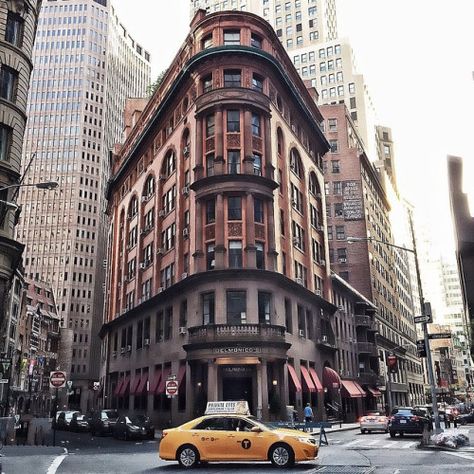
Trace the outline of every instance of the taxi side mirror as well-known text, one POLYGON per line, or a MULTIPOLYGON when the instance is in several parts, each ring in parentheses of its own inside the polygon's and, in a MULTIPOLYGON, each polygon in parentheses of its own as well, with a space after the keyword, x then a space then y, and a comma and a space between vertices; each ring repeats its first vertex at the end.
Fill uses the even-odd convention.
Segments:
POLYGON ((250 431, 253 432, 258 433, 262 432, 262 429, 261 428, 257 426, 253 426, 250 431))

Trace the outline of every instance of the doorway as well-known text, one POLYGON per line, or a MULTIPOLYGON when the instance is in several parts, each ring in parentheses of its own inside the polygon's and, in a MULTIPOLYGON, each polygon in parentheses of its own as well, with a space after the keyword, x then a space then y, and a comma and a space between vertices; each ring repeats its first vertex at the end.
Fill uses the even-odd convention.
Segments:
POLYGON ((223 401, 235 401, 244 400, 248 402, 250 413, 253 413, 253 382, 252 377, 223 377, 222 381, 223 395, 223 401))

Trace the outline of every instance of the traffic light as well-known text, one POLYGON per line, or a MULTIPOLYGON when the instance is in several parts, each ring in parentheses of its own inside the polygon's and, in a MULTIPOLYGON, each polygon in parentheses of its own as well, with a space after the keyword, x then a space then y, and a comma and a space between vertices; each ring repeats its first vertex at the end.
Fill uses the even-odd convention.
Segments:
POLYGON ((392 354, 387 356, 387 363, 388 369, 390 373, 396 373, 398 370, 398 360, 396 355, 392 354))

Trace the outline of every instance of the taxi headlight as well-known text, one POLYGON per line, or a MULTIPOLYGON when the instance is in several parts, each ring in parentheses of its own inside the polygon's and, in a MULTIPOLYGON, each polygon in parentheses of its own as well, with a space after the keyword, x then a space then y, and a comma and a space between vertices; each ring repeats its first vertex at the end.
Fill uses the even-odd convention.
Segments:
POLYGON ((297 437, 298 441, 304 443, 308 444, 315 445, 316 443, 315 439, 306 437, 297 437))

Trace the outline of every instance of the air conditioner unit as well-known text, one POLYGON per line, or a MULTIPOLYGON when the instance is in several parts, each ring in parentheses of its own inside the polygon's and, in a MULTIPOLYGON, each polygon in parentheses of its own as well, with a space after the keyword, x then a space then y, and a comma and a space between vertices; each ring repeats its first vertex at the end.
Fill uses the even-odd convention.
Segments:
POLYGON ((166 213, 165 210, 160 210, 158 214, 160 218, 161 217, 164 217, 166 213))
POLYGON ((301 278, 296 278, 295 280, 298 284, 303 285, 303 279, 301 278))
POLYGON ((305 337, 305 331, 301 329, 299 331, 299 337, 305 337))
POLYGON ((322 194, 320 193, 316 193, 316 198, 321 198, 322 196, 322 194))
POLYGON ((292 199, 291 201, 291 205, 293 206, 297 206, 297 204, 298 204, 296 199, 292 199))
POLYGON ((328 341, 328 339, 326 335, 323 335, 322 338, 322 342, 327 343, 328 341))
POLYGON ((144 262, 142 262, 139 264, 139 268, 141 269, 145 269, 147 266, 148 265, 144 262))
POLYGON ((316 228, 317 231, 322 232, 324 230, 323 226, 319 225, 317 225, 316 228))
POLYGON ((315 294, 318 296, 322 296, 322 291, 320 290, 315 290, 315 294))
POLYGON ((183 274, 182 272, 181 279, 184 279, 188 277, 188 273, 184 272, 183 274))
POLYGON ((158 248, 156 252, 158 256, 159 255, 164 253, 164 249, 162 248, 158 248))
POLYGON ((324 259, 323 259, 321 260, 320 261, 320 265, 325 266, 326 266, 326 263, 324 259))
POLYGON ((184 195, 188 195, 189 193, 189 186, 184 186, 182 189, 182 194, 184 195))
POLYGON ((145 340, 144 338, 144 346, 147 347, 150 345, 150 339, 146 338, 145 340))
POLYGON ((292 241, 293 243, 293 245, 299 245, 300 243, 300 239, 297 237, 293 237, 292 241))
POLYGON ((117 351, 112 351, 112 357, 114 357, 114 359, 117 355, 117 351))
POLYGON ((184 156, 188 156, 190 152, 189 146, 185 146, 183 149, 183 152, 184 156))
POLYGON ((188 227, 185 227, 183 230, 183 237, 188 237, 189 235, 189 231, 188 227))
POLYGON ((179 327, 179 334, 181 335, 185 335, 187 331, 186 328, 187 327, 179 327))
POLYGON ((120 352, 122 355, 125 354, 126 350, 125 347, 122 347, 120 351, 120 352))
POLYGON ((347 261, 347 259, 345 258, 339 258, 339 263, 346 263, 347 261))
POLYGON ((141 202, 144 203, 145 203, 149 200, 149 196, 142 196, 141 198, 141 202))
POLYGON ((163 292, 164 288, 163 287, 159 287, 157 291, 159 293, 163 292))
POLYGON ((344 306, 340 305, 338 307, 339 312, 340 311, 345 311, 345 310, 344 306))
POLYGON ((127 352, 131 352, 132 346, 131 345, 127 345, 126 350, 127 352))

